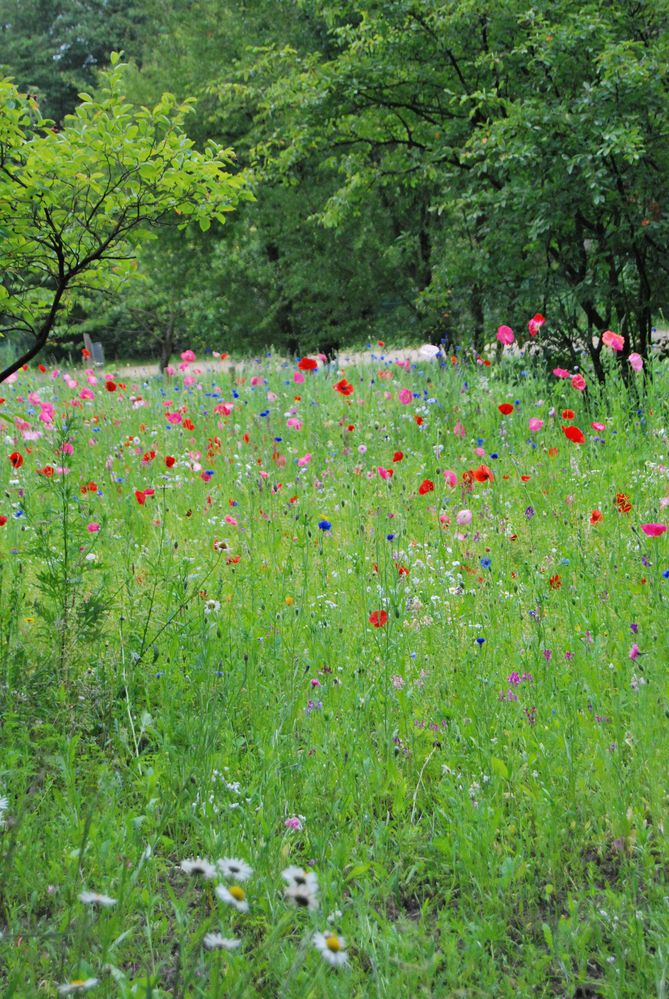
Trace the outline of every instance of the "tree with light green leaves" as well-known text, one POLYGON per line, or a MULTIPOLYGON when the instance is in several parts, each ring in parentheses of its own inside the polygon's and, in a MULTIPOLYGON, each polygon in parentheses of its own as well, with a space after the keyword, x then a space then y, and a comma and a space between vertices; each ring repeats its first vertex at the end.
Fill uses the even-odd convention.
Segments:
POLYGON ((112 54, 112 67, 95 96, 83 94, 74 114, 67 116, 61 129, 40 118, 35 101, 21 95, 11 80, 0 80, 0 273, 0 336, 26 338, 30 346, 0 374, 0 382, 34 357, 47 344, 57 319, 91 291, 115 288, 133 276, 137 247, 162 227, 180 230, 194 223, 205 232, 215 220, 221 223, 249 193, 243 175, 230 172, 235 159, 232 151, 209 141, 200 152, 183 129, 192 101, 178 102, 172 94, 164 94, 153 108, 132 105, 124 95, 124 67, 118 54, 112 54))

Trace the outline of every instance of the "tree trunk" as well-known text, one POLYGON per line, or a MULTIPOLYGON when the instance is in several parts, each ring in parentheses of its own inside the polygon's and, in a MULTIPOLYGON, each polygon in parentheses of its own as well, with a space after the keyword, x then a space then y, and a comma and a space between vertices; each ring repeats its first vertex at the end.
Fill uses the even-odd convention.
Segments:
POLYGON ((174 338, 175 326, 173 317, 169 316, 160 344, 159 370, 162 375, 170 361, 174 346, 174 338))

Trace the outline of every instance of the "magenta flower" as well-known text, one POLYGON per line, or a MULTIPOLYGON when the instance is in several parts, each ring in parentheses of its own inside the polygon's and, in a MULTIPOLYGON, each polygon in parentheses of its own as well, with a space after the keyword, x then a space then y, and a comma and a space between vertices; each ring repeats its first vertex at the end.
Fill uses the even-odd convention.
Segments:
POLYGON ((533 433, 542 429, 544 425, 544 421, 538 418, 530 418, 528 421, 529 430, 533 433))
POLYGON ((560 368, 555 368, 552 373, 556 377, 562 379, 570 378, 570 373, 568 370, 560 368))
POLYGON ((411 403, 413 397, 412 392, 408 389, 404 388, 399 391, 399 400, 403 405, 407 405, 411 403))
POLYGON ((627 657, 631 660, 636 660, 640 653, 640 648, 637 643, 634 643, 631 648, 627 657))
POLYGON ((641 355, 633 351, 628 358, 628 362, 632 368, 635 372, 639 372, 643 369, 644 365, 643 359, 641 355))
POLYGON ((648 523, 640 525, 643 532, 650 537, 658 537, 665 533, 667 529, 667 525, 658 523, 648 523))
POLYGON ((584 377, 580 374, 577 374, 572 377, 571 382, 573 388, 579 391, 584 391, 586 387, 586 382, 584 377))
POLYGON ((512 329, 506 325, 499 325, 496 336, 497 340, 504 345, 509 345, 513 343, 515 338, 512 329))

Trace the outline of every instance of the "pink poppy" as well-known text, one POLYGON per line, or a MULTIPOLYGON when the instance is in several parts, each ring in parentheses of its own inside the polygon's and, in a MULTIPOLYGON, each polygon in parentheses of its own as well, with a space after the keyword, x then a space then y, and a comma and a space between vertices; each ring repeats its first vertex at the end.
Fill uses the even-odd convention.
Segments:
POLYGON ((528 321, 528 329, 530 336, 535 337, 545 322, 545 317, 538 313, 528 321))
POLYGON ((464 438, 466 434, 465 428, 463 424, 459 421, 457 421, 454 427, 453 432, 455 435, 464 438))
POLYGON ((515 338, 512 329, 506 325, 499 325, 496 336, 497 340, 504 345, 509 345, 513 343, 515 338))
POLYGON ((382 466, 378 466, 378 473, 382 479, 387 480, 391 479, 394 473, 393 469, 386 468, 382 466))
POLYGON ((229 515, 226 515, 224 519, 227 524, 233 526, 238 526, 238 521, 233 517, 229 515))
POLYGON ((552 373, 556 377, 562 379, 570 378, 570 373, 568 370, 560 368, 555 368, 552 373))
POLYGON ((173 425, 179 425, 182 421, 182 414, 178 412, 166 412, 166 418, 169 423, 173 425))
POLYGON ((455 488, 458 482, 458 478, 456 473, 452 470, 445 470, 443 473, 444 478, 447 485, 452 488, 455 488))
POLYGON ((191 349, 187 349, 189 350, 183 351, 180 355, 182 361, 187 362, 191 362, 195 361, 196 357, 195 353, 191 349))
POLYGON ((299 467, 306 467, 310 462, 312 458, 312 453, 307 453, 298 459, 297 463, 299 467))
POLYGON ((413 394, 409 389, 404 388, 399 391, 399 400, 403 405, 407 405, 412 402, 413 394))
POLYGON ((572 377, 571 382, 573 388, 579 391, 584 391, 586 387, 586 382, 584 377, 580 374, 577 374, 572 377))
POLYGON ((302 422, 298 418, 292 417, 287 420, 287 427, 291 429, 300 430, 302 429, 302 422))
POLYGON ((640 525, 643 532, 650 537, 658 537, 666 532, 667 528, 666 524, 654 523, 648 523, 640 525))
POLYGON ((602 432, 606 430, 606 425, 600 422, 592 422, 591 427, 595 430, 599 432, 602 432))
POLYGON ((628 360, 629 364, 635 372, 639 372, 643 369, 644 365, 643 359, 641 355, 635 352, 634 352, 629 355, 628 360))
POLYGON ((603 343, 614 351, 619 352, 623 350, 625 341, 624 337, 609 330, 607 330, 602 335, 602 339, 603 343))
POLYGON ((456 516, 456 523, 460 526, 466 526, 472 523, 472 512, 468 509, 462 509, 456 516))
POLYGON ((544 421, 538 418, 530 418, 528 421, 529 430, 533 433, 542 429, 544 425, 544 421))
POLYGON ((92 522, 87 525, 87 531, 90 533, 97 533, 100 529, 100 523, 92 522))

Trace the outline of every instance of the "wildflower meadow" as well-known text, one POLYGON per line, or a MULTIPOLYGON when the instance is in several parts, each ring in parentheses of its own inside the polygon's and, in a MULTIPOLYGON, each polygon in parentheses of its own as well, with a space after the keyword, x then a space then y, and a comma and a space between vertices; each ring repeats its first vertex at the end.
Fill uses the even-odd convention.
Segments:
MULTIPOLYGON (((273 354, 237 362, 184 350, 164 376, 140 377, 130 369, 29 365, 0 385, 0 977, 2 996, 276 997, 570 997, 574 999, 666 997, 669 991, 669 850, 666 839, 669 751, 668 610, 669 604, 669 377, 660 360, 620 359, 616 334, 607 330, 604 385, 573 367, 546 373, 531 356, 512 353, 513 331, 502 325, 489 357, 427 344, 410 359, 376 343, 356 363, 313 355, 291 362, 273 354)), ((542 316, 533 317, 529 333, 541 336, 542 316)))

